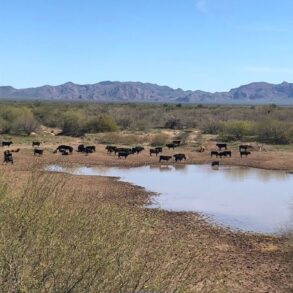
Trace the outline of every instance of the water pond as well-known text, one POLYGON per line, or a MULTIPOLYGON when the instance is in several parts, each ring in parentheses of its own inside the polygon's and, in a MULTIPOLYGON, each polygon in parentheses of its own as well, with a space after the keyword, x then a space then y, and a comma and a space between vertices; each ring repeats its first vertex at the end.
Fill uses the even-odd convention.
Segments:
POLYGON ((147 190, 160 194, 154 198, 150 207, 174 211, 189 211, 202 213, 217 223, 235 229, 264 233, 277 233, 287 229, 292 225, 293 217, 293 175, 285 172, 264 170, 251 168, 222 166, 216 170, 207 165, 148 166, 129 168, 107 167, 89 167, 67 168, 55 165, 46 167, 48 171, 63 172, 79 175, 94 175, 120 177, 120 180, 144 187, 147 190))

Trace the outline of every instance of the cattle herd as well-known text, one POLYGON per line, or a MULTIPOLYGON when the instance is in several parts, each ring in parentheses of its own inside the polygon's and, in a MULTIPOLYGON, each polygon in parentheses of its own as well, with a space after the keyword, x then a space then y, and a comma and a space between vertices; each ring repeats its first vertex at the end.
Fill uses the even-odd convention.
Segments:
MULTIPOLYGON (((219 143, 215 145, 218 147, 218 151, 211 151, 211 157, 216 156, 218 159, 218 157, 223 158, 228 157, 232 157, 232 152, 228 150, 227 149, 227 144, 225 143, 219 143), (223 152, 222 149, 225 149, 223 152)), ((240 145, 239 148, 240 157, 242 158, 244 156, 246 157, 252 153, 247 149, 253 148, 249 145, 240 145)))
MULTIPOLYGON (((111 145, 107 145, 105 148, 108 154, 113 154, 119 159, 123 158, 125 159, 131 155, 138 155, 146 149, 141 146, 136 146, 131 148, 119 147, 111 145)), ((181 153, 177 153, 171 156, 169 155, 164 155, 163 152, 164 148, 161 146, 156 147, 149 149, 149 155, 151 156, 155 155, 157 157, 159 154, 159 162, 168 162, 173 159, 177 162, 180 162, 187 159, 185 154, 181 153)), ((232 151, 228 150, 227 143, 216 143, 217 150, 212 150, 210 153, 211 158, 215 157, 218 158, 223 158, 232 157, 232 151)), ((59 145, 52 153, 59 153, 65 156, 73 154, 74 149, 72 146, 66 145, 59 145)), ((76 152, 80 153, 84 153, 86 155, 96 152, 96 147, 91 145, 92 146, 87 146, 83 144, 79 144, 77 148, 76 152)), ((19 147, 18 149, 6 149, 4 152, 4 159, 3 163, 9 163, 13 164, 13 153, 20 151, 19 147)), ((40 148, 41 142, 37 141, 32 141, 33 153, 34 156, 43 156, 44 150, 40 148)), ((239 151, 240 157, 246 157, 252 153, 248 150, 252 147, 249 145, 239 145, 239 151)), ((171 142, 173 143, 168 143, 164 146, 168 149, 174 149, 182 145, 180 140, 175 140, 171 142)), ((14 143, 12 141, 2 141, 2 148, 9 147, 14 143)), ((220 162, 218 161, 212 161, 211 166, 219 166, 220 162)), ((204 152, 206 148, 202 146, 200 149, 200 152, 204 152)))
MULTIPOLYGON (((126 159, 129 155, 137 154, 137 155, 145 149, 141 146, 137 146, 132 148, 122 148, 115 146, 111 145, 109 145, 105 148, 109 154, 112 154, 117 155, 118 158, 122 158, 122 157, 126 159)), ((186 158, 185 154, 175 154, 172 156, 168 155, 160 155, 159 158, 159 162, 166 161, 170 161, 173 157, 176 162, 184 160, 186 160, 186 158)), ((163 147, 159 146, 160 147, 151 148, 149 151, 150 156, 154 156, 152 155, 158 156, 158 154, 163 153, 163 147)), ((173 149, 173 150, 181 145, 181 141, 177 140, 175 140, 171 143, 166 144, 167 149, 173 149)))

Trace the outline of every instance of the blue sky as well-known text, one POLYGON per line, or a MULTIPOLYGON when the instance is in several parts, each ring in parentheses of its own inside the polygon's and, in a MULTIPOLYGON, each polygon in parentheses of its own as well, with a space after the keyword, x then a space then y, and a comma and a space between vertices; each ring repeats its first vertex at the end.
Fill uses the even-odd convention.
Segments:
POLYGON ((0 0, 0 85, 11 85, 18 88, 50 84, 55 85, 70 81, 77 83, 94 83, 106 80, 133 81, 151 82, 176 88, 213 91, 222 91, 254 81, 265 81, 275 83, 284 81, 293 82, 293 0, 100 0, 0 0))

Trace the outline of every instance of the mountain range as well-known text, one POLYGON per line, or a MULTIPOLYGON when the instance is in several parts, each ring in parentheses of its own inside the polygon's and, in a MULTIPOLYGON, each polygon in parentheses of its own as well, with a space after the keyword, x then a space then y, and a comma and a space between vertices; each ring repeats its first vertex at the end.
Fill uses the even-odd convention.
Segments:
POLYGON ((198 90, 194 91, 189 90, 185 91, 181 89, 173 89, 167 86, 162 86, 150 83, 132 82, 119 82, 106 81, 93 84, 89 84, 81 85, 70 82, 56 86, 45 85, 40 87, 19 89, 9 86, 0 86, 0 99, 17 100, 53 100, 111 102, 120 102, 167 103, 208 103, 241 104, 264 104, 269 103, 284 104, 293 105, 293 83, 284 82, 280 84, 273 84, 262 82, 257 82, 244 85, 226 92, 218 92, 212 93, 198 90))

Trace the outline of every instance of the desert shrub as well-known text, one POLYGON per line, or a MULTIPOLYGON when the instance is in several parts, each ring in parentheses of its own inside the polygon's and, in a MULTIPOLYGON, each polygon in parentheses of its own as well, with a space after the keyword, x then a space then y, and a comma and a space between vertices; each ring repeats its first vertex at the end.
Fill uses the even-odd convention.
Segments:
POLYGON ((166 121, 164 126, 165 128, 174 129, 180 129, 182 128, 182 124, 180 119, 172 118, 171 118, 167 121, 166 121))
POLYGON ((162 146, 166 144, 169 138, 169 136, 165 134, 158 134, 154 135, 151 139, 150 144, 152 146, 162 146))
POLYGON ((182 145, 186 144, 188 139, 190 135, 190 131, 184 130, 183 131, 179 131, 181 132, 175 137, 176 140, 180 140, 182 145))
POLYGON ((19 134, 29 134, 34 131, 36 131, 39 126, 39 124, 31 110, 27 107, 16 107, 6 106, 1 108, 0 115, 0 130, 2 133, 19 134))
POLYGON ((147 140, 147 139, 144 135, 130 134, 109 133, 104 133, 106 134, 99 135, 95 140, 98 143, 107 144, 126 145, 136 145, 145 143, 147 140))
POLYGON ((38 129, 39 125, 38 121, 35 118, 33 114, 30 110, 25 109, 17 119, 16 117, 16 120, 12 122, 12 126, 11 128, 13 133, 18 134, 24 133, 26 134, 30 134, 30 133, 35 131, 38 129))
POLYGON ((122 118, 118 118, 116 122, 120 127, 120 128, 124 130, 129 128, 131 127, 132 121, 130 117, 120 117, 122 118))
POLYGON ((225 121, 227 122, 222 122, 220 125, 220 137, 224 140, 243 140, 245 136, 251 134, 251 123, 247 121, 225 121))
POLYGON ((206 119, 208 120, 205 120, 200 123, 200 127, 199 127, 203 134, 218 134, 220 132, 221 126, 219 122, 211 119, 206 119))
POLYGON ((0 133, 2 134, 9 133, 11 126, 9 122, 1 117, 0 118, 0 133))
POLYGON ((63 116, 63 118, 62 133, 66 135, 77 136, 79 136, 85 133, 86 127, 86 118, 84 114, 80 112, 76 112, 70 111, 71 112, 66 112, 63 116))
POLYGON ((96 117, 92 117, 88 119, 86 127, 87 132, 91 133, 108 132, 113 132, 118 130, 118 128, 116 124, 112 118, 108 115, 103 115, 96 117))
POLYGON ((278 144, 286 144, 293 143, 293 127, 292 123, 283 122, 277 121, 265 120, 267 121, 260 122, 257 127, 256 131, 257 133, 257 137, 258 141, 267 143, 278 144))

